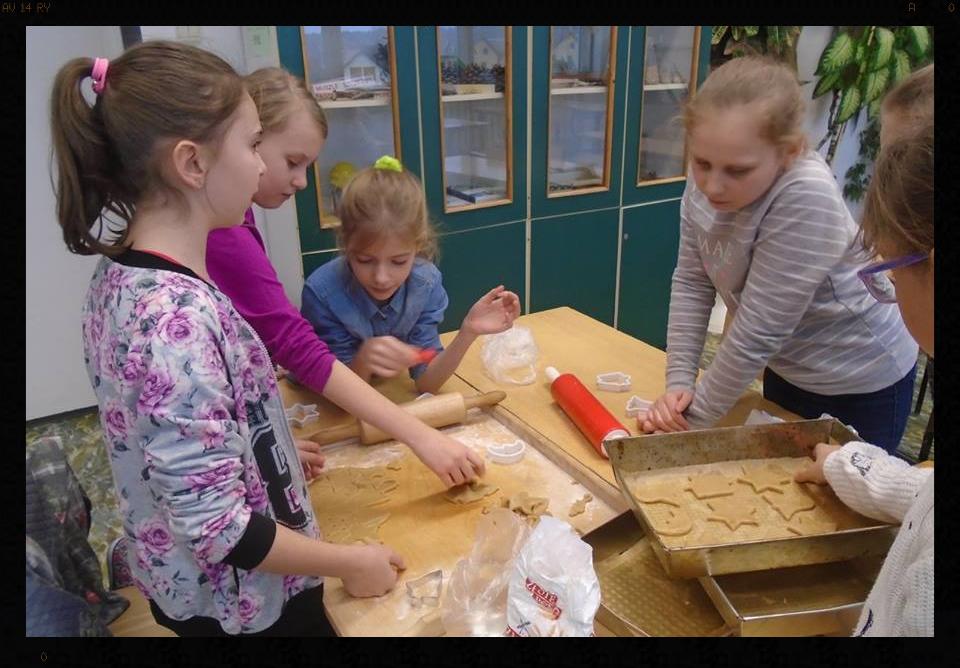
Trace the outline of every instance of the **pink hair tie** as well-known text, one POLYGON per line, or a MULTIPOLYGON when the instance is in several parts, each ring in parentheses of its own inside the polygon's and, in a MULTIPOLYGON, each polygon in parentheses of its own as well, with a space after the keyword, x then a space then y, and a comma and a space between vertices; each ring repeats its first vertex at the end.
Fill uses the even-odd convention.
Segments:
POLYGON ((109 61, 105 58, 96 58, 92 69, 91 76, 93 83, 92 87, 94 92, 99 95, 103 92, 105 84, 109 61))

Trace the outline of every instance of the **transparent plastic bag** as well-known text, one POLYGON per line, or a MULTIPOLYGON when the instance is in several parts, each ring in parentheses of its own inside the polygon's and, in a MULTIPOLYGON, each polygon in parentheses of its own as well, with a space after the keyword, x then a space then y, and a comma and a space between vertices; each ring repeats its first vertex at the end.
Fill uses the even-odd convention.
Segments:
POLYGON ((513 568, 508 589, 506 635, 522 637, 551 636, 593 636, 594 619, 600 603, 600 585, 592 562, 592 548, 577 535, 570 524, 549 516, 544 516, 521 549, 513 568))
POLYGON ((481 358, 488 375, 497 382, 524 385, 533 383, 537 378, 536 365, 539 355, 539 351, 529 328, 515 325, 504 332, 494 335, 489 335, 484 338, 481 358))
POLYGON ((470 555, 456 564, 451 575, 441 605, 440 616, 447 636, 502 636, 506 623, 506 607, 507 587, 516 557, 530 533, 529 525, 512 512, 502 508, 497 508, 482 517, 477 528, 476 538, 470 555))

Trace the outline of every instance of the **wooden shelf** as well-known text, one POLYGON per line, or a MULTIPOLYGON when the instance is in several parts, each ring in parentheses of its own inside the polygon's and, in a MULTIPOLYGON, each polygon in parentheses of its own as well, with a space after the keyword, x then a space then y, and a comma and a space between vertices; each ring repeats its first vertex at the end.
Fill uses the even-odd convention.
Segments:
POLYGON ((643 88, 644 91, 655 91, 678 90, 684 90, 689 87, 689 83, 683 82, 681 83, 669 83, 649 84, 645 84, 643 88))
POLYGON ((588 86, 584 87, 552 88, 550 92, 553 95, 573 95, 596 94, 607 93, 608 88, 604 86, 588 86))
POLYGON ((350 100, 334 100, 320 101, 319 104, 324 109, 352 108, 369 107, 390 106, 390 97, 377 97, 379 98, 350 100))
POLYGON ((441 100, 448 103, 457 102, 463 102, 487 100, 503 99, 504 95, 501 91, 497 93, 463 94, 459 95, 454 94, 448 95, 442 95, 441 100))

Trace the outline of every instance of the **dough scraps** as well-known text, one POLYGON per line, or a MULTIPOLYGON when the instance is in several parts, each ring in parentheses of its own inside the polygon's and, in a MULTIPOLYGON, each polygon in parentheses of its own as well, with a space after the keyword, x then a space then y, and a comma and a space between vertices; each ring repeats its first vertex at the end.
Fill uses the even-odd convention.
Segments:
POLYGON ((538 517, 546 513, 549 503, 549 499, 541 497, 530 497, 524 490, 510 497, 502 499, 502 507, 507 508, 512 511, 528 516, 533 516, 538 517))
POLYGON ((755 518, 756 508, 752 503, 739 499, 722 498, 709 500, 706 504, 712 509, 713 515, 707 517, 707 521, 723 522, 732 531, 736 531, 739 526, 748 524, 758 526, 758 522, 755 518))
POLYGON ((786 471, 778 465, 774 464, 772 465, 750 467, 752 468, 742 467, 743 475, 737 478, 737 481, 750 485, 757 495, 767 490, 782 494, 784 490, 780 486, 791 482, 793 478, 792 474, 786 471))
POLYGON ((364 519, 360 519, 350 516, 327 517, 322 523, 323 539, 330 542, 341 544, 348 544, 359 542, 370 544, 376 544, 381 542, 378 537, 378 530, 389 518, 389 512, 364 519))
POLYGON ((398 488, 398 482, 385 467, 359 468, 339 467, 326 471, 311 482, 311 496, 329 496, 331 500, 336 499, 336 504, 329 504, 325 501, 323 505, 334 505, 346 507, 369 507, 383 504, 389 500, 389 495, 398 488))
POLYGON ((587 493, 581 498, 574 502, 570 508, 568 516, 571 517, 584 513, 587 504, 594 499, 591 494, 587 493))
POLYGON ((476 502, 496 492, 499 488, 496 486, 485 483, 478 480, 474 480, 467 484, 459 485, 448 490, 445 495, 446 500, 452 503, 459 504, 468 504, 476 502))
POLYGON ((729 480, 723 475, 719 473, 708 473, 700 475, 688 477, 689 483, 684 489, 690 491, 700 500, 716 497, 733 495, 734 491, 729 480))
POLYGON ((811 510, 817 505, 813 498, 806 493, 803 489, 798 486, 794 486, 793 490, 789 492, 779 492, 775 494, 766 493, 761 495, 785 520, 789 521, 797 512, 811 510))

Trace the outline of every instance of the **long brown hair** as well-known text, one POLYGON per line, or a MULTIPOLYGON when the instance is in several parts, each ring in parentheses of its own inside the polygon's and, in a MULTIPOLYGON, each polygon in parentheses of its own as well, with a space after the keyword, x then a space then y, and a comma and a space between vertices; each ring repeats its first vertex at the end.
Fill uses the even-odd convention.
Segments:
POLYGON ((279 67, 266 67, 257 70, 244 77, 244 83, 256 106, 264 133, 278 132, 283 130, 291 114, 299 109, 300 105, 308 111, 321 132, 321 136, 326 139, 328 135, 328 123, 325 113, 302 79, 279 67))
POLYGON ((81 83, 92 74, 93 58, 76 58, 63 65, 55 77, 51 99, 51 132, 57 169, 57 215, 67 247, 74 253, 115 255, 122 251, 136 206, 146 197, 165 192, 176 197, 180 193, 165 183, 156 157, 158 146, 165 141, 187 139, 201 143, 216 143, 221 139, 228 120, 240 104, 245 93, 242 80, 228 63, 212 53, 188 45, 169 41, 149 41, 134 46, 109 63, 105 85, 92 107, 81 93, 81 83), (116 238, 102 240, 102 226, 95 236, 91 230, 106 210, 125 223, 112 231, 116 238))
POLYGON ((400 239, 415 246, 417 255, 429 260, 436 260, 437 250, 436 233, 428 218, 425 195, 422 185, 415 175, 405 169, 400 172, 368 166, 356 174, 344 188, 338 210, 341 225, 338 229, 337 235, 339 248, 344 252, 354 248, 367 247, 385 234, 394 234, 400 239))

